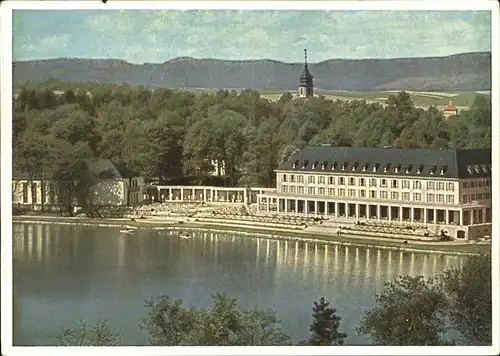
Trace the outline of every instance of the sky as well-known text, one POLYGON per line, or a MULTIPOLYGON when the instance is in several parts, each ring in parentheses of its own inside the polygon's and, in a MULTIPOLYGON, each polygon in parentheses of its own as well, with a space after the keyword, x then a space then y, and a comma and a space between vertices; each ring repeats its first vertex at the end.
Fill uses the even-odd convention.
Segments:
POLYGON ((13 10, 13 60, 25 60, 59 58, 107 58, 122 59, 134 64, 149 63, 162 63, 177 57, 212 58, 234 60, 257 59, 271 59, 286 62, 303 62, 303 48, 308 48, 309 61, 315 63, 334 58, 356 59, 365 58, 388 58, 442 56, 458 53, 478 51, 491 51, 491 13, 487 11, 404 11, 254 11, 250 10, 230 11, 181 11, 175 10, 157 11, 53 10, 13 10))

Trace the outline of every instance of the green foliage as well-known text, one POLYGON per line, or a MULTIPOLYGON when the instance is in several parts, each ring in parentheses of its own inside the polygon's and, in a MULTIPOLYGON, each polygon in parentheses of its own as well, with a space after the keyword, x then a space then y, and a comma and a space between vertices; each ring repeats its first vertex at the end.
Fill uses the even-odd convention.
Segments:
POLYGON ((281 331, 280 322, 276 318, 275 313, 271 311, 255 310, 248 310, 237 305, 237 300, 225 294, 217 294, 213 296, 214 304, 210 309, 201 309, 193 307, 188 309, 183 308, 181 299, 174 301, 166 295, 147 302, 148 314, 142 321, 141 327, 149 332, 149 345, 160 346, 188 345, 195 346, 248 346, 252 345, 265 346, 291 345, 289 336, 281 331))
POLYGON ((313 316, 313 321, 310 327, 311 335, 309 340, 301 343, 301 345, 320 346, 340 346, 344 344, 344 340, 348 335, 339 331, 341 317, 336 315, 336 309, 328 308, 329 304, 322 296, 319 302, 314 301, 313 311, 312 318, 313 316))
POLYGON ((421 276, 414 277, 404 276, 386 284, 382 293, 376 296, 376 307, 366 312, 357 331, 361 334, 368 335, 375 345, 395 346, 400 345, 413 346, 436 345, 450 345, 456 342, 447 340, 444 333, 453 332, 460 334, 460 343, 466 345, 491 345, 492 339, 491 259, 487 256, 481 257, 472 257, 466 261, 464 265, 451 268, 437 278, 425 279, 421 276))
POLYGON ((55 346, 119 346, 121 343, 122 335, 121 333, 110 328, 104 320, 92 326, 87 325, 84 321, 79 322, 79 327, 73 328, 64 328, 52 336, 55 346))
MULTIPOLYGON (((486 97, 477 94, 469 109, 444 121, 440 111, 433 107, 426 110, 414 106, 410 95, 404 92, 389 95, 385 103, 368 103, 364 100, 336 101, 320 96, 304 100, 294 100, 291 93, 284 93, 279 100, 271 101, 252 90, 207 92, 195 93, 180 90, 160 89, 151 90, 125 85, 98 85, 90 83, 66 83, 48 81, 44 83, 32 83, 20 88, 14 103, 14 162, 15 166, 26 164, 21 158, 30 150, 37 152, 41 160, 48 161, 52 158, 44 152, 43 139, 32 140, 37 134, 66 141, 73 145, 84 141, 90 149, 89 157, 112 158, 131 174, 144 176, 146 180, 155 178, 161 182, 189 177, 203 183, 213 172, 212 160, 225 165, 225 180, 230 185, 248 185, 273 186, 275 178, 273 171, 294 152, 308 144, 326 143, 343 146, 377 147, 388 146, 402 147, 471 148, 491 146, 491 101, 486 97), (29 149, 22 142, 34 142, 29 149)), ((34 175, 39 174, 44 164, 34 162, 34 175)))

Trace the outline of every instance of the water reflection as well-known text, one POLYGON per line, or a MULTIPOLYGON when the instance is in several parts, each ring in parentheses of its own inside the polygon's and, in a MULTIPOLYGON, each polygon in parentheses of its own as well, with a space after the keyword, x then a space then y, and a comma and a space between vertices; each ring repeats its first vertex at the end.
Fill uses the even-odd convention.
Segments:
MULTIPOLYGON (((372 306, 374 294, 380 292, 384 283, 400 274, 435 276, 447 267, 462 263, 460 257, 363 248, 294 241, 284 241, 202 232, 193 233, 193 239, 183 240, 168 231, 138 231, 130 235, 122 234, 114 228, 73 227, 53 225, 14 224, 13 229, 14 277, 21 293, 21 325, 18 339, 22 343, 48 344, 47 333, 64 326, 70 326, 83 316, 87 320, 106 318, 110 323, 125 327, 124 332, 132 344, 143 341, 144 337, 135 327, 135 321, 144 315, 143 303, 145 299, 162 294, 183 299, 186 305, 208 306, 211 302, 210 295, 218 291, 225 291, 236 297, 244 305, 275 309, 294 340, 305 339, 309 329, 304 326, 304 317, 311 313, 303 307, 323 295, 336 303, 335 307, 341 310, 346 329, 354 327, 361 317, 362 310, 372 306)), ((351 342, 364 342, 353 334, 351 342)))

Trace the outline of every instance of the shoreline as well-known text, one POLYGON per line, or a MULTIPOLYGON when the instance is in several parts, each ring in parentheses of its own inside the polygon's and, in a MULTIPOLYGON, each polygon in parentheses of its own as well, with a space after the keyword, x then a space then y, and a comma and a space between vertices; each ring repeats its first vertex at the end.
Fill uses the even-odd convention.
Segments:
POLYGON ((184 217, 173 217, 154 220, 148 219, 132 221, 128 218, 115 218, 95 219, 83 217, 42 216, 12 216, 12 223, 37 224, 47 224, 83 226, 115 227, 160 230, 191 231, 201 231, 219 233, 231 233, 236 235, 251 236, 269 239, 303 242, 321 243, 330 245, 371 248, 400 251, 451 255, 472 256, 490 252, 492 246, 488 244, 460 244, 451 242, 425 242, 408 240, 406 244, 396 238, 368 237, 345 232, 341 237, 325 231, 311 231, 288 228, 254 226, 239 224, 235 222, 203 222, 191 221, 184 217))

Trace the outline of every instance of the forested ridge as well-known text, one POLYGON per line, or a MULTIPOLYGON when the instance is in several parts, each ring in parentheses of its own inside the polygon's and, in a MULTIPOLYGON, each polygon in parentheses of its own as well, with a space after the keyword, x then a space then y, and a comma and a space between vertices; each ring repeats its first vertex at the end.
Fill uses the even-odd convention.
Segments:
POLYGON ((225 161, 226 176, 224 185, 273 187, 275 178, 274 169, 297 149, 309 144, 329 143, 334 145, 369 147, 478 148, 491 146, 491 102, 487 97, 477 94, 471 108, 445 121, 437 108, 420 109, 414 107, 408 94, 404 92, 389 96, 385 106, 358 100, 348 102, 330 100, 320 96, 305 100, 295 98, 287 91, 277 102, 262 98, 257 91, 246 90, 239 93, 226 91, 194 93, 188 91, 164 89, 151 90, 140 87, 89 84, 85 92, 76 85, 59 94, 41 86, 35 89, 23 87, 14 100, 13 125, 14 169, 28 172, 33 176, 49 176, 68 181, 84 179, 92 180, 84 163, 91 158, 109 158, 120 164, 131 174, 166 182, 174 180, 195 183, 206 183, 212 169, 211 160, 225 161))

